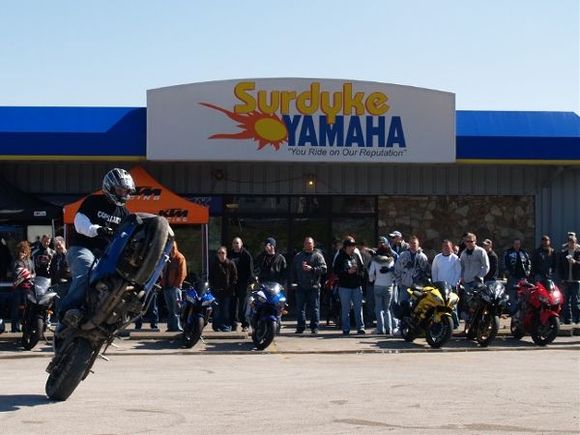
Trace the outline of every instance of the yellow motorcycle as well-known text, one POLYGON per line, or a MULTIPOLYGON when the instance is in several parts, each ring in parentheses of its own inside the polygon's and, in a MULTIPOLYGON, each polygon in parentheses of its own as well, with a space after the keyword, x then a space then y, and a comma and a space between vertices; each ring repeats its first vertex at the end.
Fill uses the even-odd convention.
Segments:
POLYGON ((400 328, 403 339, 408 342, 412 342, 416 338, 424 334, 429 345, 433 348, 440 348, 450 339, 453 328, 452 312, 460 299, 450 285, 444 282, 434 282, 422 286, 416 285, 407 289, 409 300, 401 302, 401 324, 400 328))

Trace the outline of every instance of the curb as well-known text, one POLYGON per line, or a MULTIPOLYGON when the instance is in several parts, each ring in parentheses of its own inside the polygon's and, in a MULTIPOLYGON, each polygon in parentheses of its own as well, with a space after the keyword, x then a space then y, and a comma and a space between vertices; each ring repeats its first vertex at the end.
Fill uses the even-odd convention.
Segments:
MULTIPOLYGON (((536 346, 513 348, 476 347, 470 348, 446 348, 434 349, 427 347, 419 349, 363 349, 325 350, 316 351, 308 350, 293 350, 283 351, 269 350, 261 351, 257 350, 245 351, 207 351, 189 350, 169 351, 158 350, 154 351, 124 352, 105 354, 110 358, 129 356, 129 357, 167 355, 171 356, 176 355, 200 356, 249 355, 267 356, 268 355, 350 355, 381 354, 385 355, 394 354, 441 353, 495 352, 518 351, 516 352, 535 351, 560 350, 565 351, 578 351, 578 345, 564 345, 553 347, 548 346, 544 347, 536 346)), ((0 360, 32 359, 37 358, 52 358, 52 352, 37 353, 24 353, 0 356, 0 360)))

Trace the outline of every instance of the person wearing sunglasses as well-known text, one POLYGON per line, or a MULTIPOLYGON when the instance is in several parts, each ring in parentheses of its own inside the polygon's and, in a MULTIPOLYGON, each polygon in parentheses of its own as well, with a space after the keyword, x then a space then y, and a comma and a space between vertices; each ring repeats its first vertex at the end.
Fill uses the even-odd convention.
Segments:
POLYGON ((474 233, 466 233, 464 238, 465 248, 461 254, 460 258, 461 266, 461 280, 466 288, 473 288, 476 281, 483 282, 484 278, 490 270, 489 258, 485 250, 481 247, 477 245, 477 239, 474 233))

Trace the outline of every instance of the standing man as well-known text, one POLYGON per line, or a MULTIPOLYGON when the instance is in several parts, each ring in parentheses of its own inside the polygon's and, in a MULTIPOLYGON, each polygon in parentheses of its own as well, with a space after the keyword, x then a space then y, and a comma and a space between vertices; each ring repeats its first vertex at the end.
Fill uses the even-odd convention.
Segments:
MULTIPOLYGON (((441 253, 436 255, 433 261, 431 270, 433 282, 445 282, 452 286, 457 293, 457 286, 461 277, 461 263, 459 258, 453 251, 453 243, 447 239, 442 242, 441 253)), ((457 307, 454 307, 453 318, 455 328, 459 327, 459 319, 457 311, 457 307)))
POLYGON ((237 237, 232 240, 232 249, 230 253, 230 259, 235 265, 237 272, 237 280, 231 305, 231 315, 233 331, 236 331, 240 322, 244 333, 248 330, 249 324, 246 318, 247 298, 248 287, 253 278, 254 265, 252 256, 244 246, 241 238, 237 237))
POLYGON ((414 284, 419 284, 425 281, 425 279, 430 277, 431 269, 427 257, 423 252, 419 245, 418 237, 413 235, 409 240, 409 249, 404 251, 400 254, 395 266, 395 276, 400 288, 399 301, 407 300, 408 296, 406 289, 410 287, 414 284))
POLYGON ((179 311, 178 307, 181 300, 181 290, 183 282, 187 275, 187 266, 185 258, 182 253, 178 251, 177 241, 174 241, 169 260, 165 267, 162 277, 161 284, 167 309, 167 332, 174 332, 183 331, 180 321, 179 311))
POLYGON ((61 299, 65 297, 68 292, 68 289, 70 285, 71 275, 70 268, 66 260, 66 256, 67 252, 64 237, 58 236, 54 238, 56 252, 52 260, 50 266, 51 283, 54 287, 59 297, 54 300, 55 302, 54 317, 58 319, 59 313, 59 303, 61 299))
POLYGON ((34 262, 36 272, 36 276, 50 278, 50 268, 52 259, 55 255, 55 251, 50 248, 51 236, 47 234, 45 234, 41 237, 40 244, 36 249, 32 251, 32 258, 34 262))
POLYGON ((291 273, 290 282, 296 285, 297 324, 296 333, 301 334, 305 331, 306 323, 305 306, 307 307, 310 320, 310 328, 313 335, 319 333, 320 313, 320 294, 321 278, 327 271, 326 261, 320 251, 314 249, 314 239, 311 237, 306 237, 303 245, 303 250, 294 257, 291 268, 291 273))
POLYGON ((338 287, 341 304, 341 318, 343 335, 350 335, 350 318, 351 302, 353 306, 356 325, 358 334, 365 334, 362 307, 362 300, 363 296, 362 285, 364 278, 364 267, 361 257, 355 253, 356 241, 351 237, 347 237, 343 243, 343 247, 339 252, 334 261, 333 269, 338 278, 338 287))
POLYGON ((505 252, 504 259, 504 263, 508 277, 507 283, 508 291, 512 290, 513 286, 520 280, 529 278, 531 270, 531 261, 527 252, 521 248, 521 239, 514 239, 512 247, 505 252))
POLYGON ((276 240, 272 237, 268 237, 264 243, 264 249, 257 258, 255 264, 255 274, 258 278, 260 282, 276 282, 284 286, 287 281, 287 264, 284 256, 276 252, 276 240))
POLYGON ((489 271, 484 278, 484 282, 491 281, 496 281, 498 277, 499 273, 499 259, 497 255, 493 249, 493 242, 489 239, 485 239, 482 244, 484 249, 488 255, 489 267, 489 271))
POLYGON ((542 281, 547 279, 551 279, 557 268, 557 259, 558 255, 552 247, 550 237, 547 235, 543 235, 541 239, 541 245, 532 253, 531 262, 531 277, 533 277, 534 281, 542 281))
POLYGON ((212 326, 214 331, 229 332, 232 330, 231 310, 230 306, 236 288, 237 276, 237 272, 235 264, 227 258, 227 251, 225 246, 221 246, 217 251, 217 256, 214 262, 210 265, 209 276, 209 283, 215 295, 217 301, 217 305, 213 314, 212 326))
POLYGON ((477 277, 483 282, 484 278, 488 273, 490 269, 489 260, 488 256, 485 250, 477 245, 477 239, 474 233, 466 233, 464 240, 465 248, 461 254, 460 258, 461 264, 461 279, 464 285, 468 288, 473 288, 477 277))
POLYGON ((402 233, 399 231, 394 231, 388 235, 391 239, 391 246, 392 250, 400 256, 401 253, 409 249, 409 244, 403 240, 402 233))
POLYGON ((453 245, 450 240, 443 240, 441 247, 441 253, 437 254, 433 260, 431 272, 433 282, 445 282, 454 287, 456 287, 460 280, 461 276, 461 263, 459 257, 452 252, 453 245))
POLYGON ((562 317, 565 324, 572 322, 578 324, 580 321, 580 248, 575 235, 568 235, 567 246, 562 250, 560 258, 560 277, 564 285, 566 298, 565 304, 562 317))

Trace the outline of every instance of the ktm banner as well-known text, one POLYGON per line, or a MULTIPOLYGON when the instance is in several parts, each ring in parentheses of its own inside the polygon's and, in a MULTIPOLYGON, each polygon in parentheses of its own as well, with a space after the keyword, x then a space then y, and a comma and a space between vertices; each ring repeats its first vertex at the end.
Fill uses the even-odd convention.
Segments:
MULTIPOLYGON (((207 224, 209 220, 209 208, 189 201, 179 196, 160 184, 141 167, 135 167, 129 171, 133 178, 136 186, 136 191, 127 202, 127 207, 131 213, 139 212, 155 214, 165 217, 171 225, 207 224)), ((75 215, 80 207, 85 198, 81 199, 64 207, 64 224, 73 224, 75 215)))

